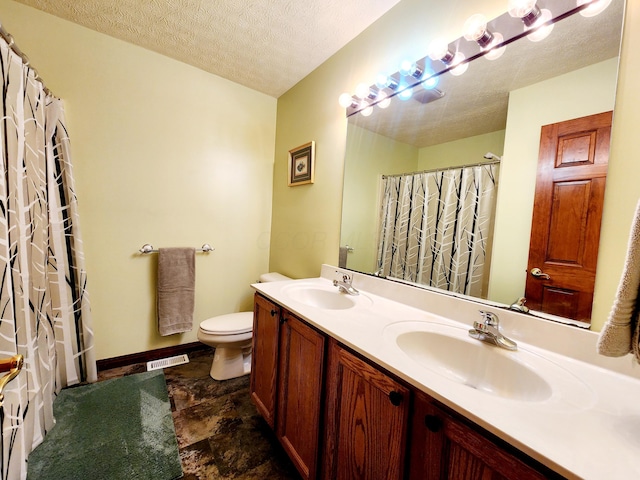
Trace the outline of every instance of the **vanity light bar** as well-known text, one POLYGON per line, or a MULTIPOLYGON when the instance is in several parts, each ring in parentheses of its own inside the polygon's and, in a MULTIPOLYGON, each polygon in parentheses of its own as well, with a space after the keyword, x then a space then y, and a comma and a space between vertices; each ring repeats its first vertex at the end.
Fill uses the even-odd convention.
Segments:
POLYGON ((452 43, 442 42, 439 53, 432 43, 429 55, 409 64, 413 67, 408 69, 403 65, 399 71, 377 80, 375 85, 371 85, 363 98, 346 93, 341 95, 339 101, 346 110, 347 117, 363 112, 369 115, 375 105, 386 106, 391 98, 427 82, 437 83, 438 77, 448 72, 457 75, 464 73, 470 62, 481 57, 492 59, 498 58, 509 44, 526 36, 535 41, 540 40, 550 33, 554 23, 577 13, 600 12, 610 4, 611 0, 528 0, 529 8, 514 9, 513 4, 525 5, 526 0, 512 0, 509 11, 487 22, 475 15, 468 20, 469 31, 452 43), (512 13, 520 11, 519 16, 512 13))

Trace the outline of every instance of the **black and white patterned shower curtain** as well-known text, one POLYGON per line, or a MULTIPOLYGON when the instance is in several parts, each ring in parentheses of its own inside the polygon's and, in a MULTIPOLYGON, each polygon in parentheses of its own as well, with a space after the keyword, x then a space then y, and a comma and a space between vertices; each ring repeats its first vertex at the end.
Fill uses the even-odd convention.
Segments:
POLYGON ((39 444, 54 424, 53 400, 62 387, 85 381, 95 381, 97 376, 82 246, 78 229, 78 212, 71 169, 69 147, 62 102, 45 93, 43 85, 35 79, 34 71, 25 65, 0 37, 0 70, 2 74, 2 119, 0 125, 0 293, 0 358, 23 354, 25 362, 21 373, 6 387, 3 405, 0 410, 1 444, 0 479, 5 480, 26 479, 28 454, 39 444))
POLYGON ((490 245, 495 205, 498 165, 493 163, 468 167, 387 177, 383 178, 380 214, 377 270, 383 275, 431 286, 449 291, 480 297, 486 296, 488 249, 490 245))

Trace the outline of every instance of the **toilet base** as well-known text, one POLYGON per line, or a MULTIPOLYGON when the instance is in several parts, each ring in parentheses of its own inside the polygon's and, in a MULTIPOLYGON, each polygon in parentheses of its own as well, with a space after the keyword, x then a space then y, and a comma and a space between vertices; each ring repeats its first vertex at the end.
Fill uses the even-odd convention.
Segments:
POLYGON ((216 380, 225 380, 239 377, 250 373, 251 369, 251 347, 242 348, 234 347, 216 347, 210 373, 211 377, 216 380))

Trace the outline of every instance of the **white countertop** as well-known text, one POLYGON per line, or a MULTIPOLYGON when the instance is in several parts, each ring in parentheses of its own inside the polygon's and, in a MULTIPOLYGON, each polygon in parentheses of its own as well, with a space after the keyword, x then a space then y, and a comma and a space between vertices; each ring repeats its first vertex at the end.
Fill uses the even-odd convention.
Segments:
POLYGON ((353 284, 362 294, 350 298, 357 303, 353 308, 332 310, 313 307, 298 301, 291 294, 293 285, 324 289, 333 288, 331 281, 338 269, 324 265, 320 278, 253 284, 253 288, 301 317, 312 325, 465 416, 559 473, 570 478, 625 480, 640 478, 640 367, 636 368, 630 358, 611 359, 595 354, 597 334, 470 301, 354 273, 353 284), (403 352, 395 343, 395 334, 407 330, 419 330, 426 325, 439 325, 443 328, 468 330, 478 317, 478 309, 491 310, 499 315, 503 334, 518 342, 518 352, 501 352, 541 359, 542 363, 534 362, 539 375, 549 381, 554 393, 549 398, 539 401, 514 400, 468 387, 416 362, 403 352), (549 375, 539 366, 549 364, 549 375))

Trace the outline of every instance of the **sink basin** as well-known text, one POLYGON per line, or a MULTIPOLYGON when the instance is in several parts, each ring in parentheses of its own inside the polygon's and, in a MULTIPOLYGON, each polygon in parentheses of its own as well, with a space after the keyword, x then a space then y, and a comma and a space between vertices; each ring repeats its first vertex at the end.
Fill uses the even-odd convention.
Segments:
POLYGON ((387 340, 391 342, 407 357, 418 365, 452 381, 480 392, 511 400, 531 402, 541 402, 552 400, 555 404, 580 408, 592 403, 593 395, 591 389, 569 372, 554 362, 547 359, 520 346, 517 351, 511 351, 481 342, 468 336, 468 327, 425 321, 407 321, 392 324, 386 327, 384 335, 387 340))
POLYGON ((362 294, 354 296, 339 292, 337 288, 332 286, 324 286, 303 284, 299 285, 294 284, 289 287, 286 287, 283 291, 293 300, 308 306, 322 309, 335 310, 341 310, 353 308, 358 305, 363 306, 369 306, 371 303, 370 299, 362 294))
POLYGON ((453 380, 475 389, 508 398, 531 401, 542 401, 551 397, 552 389, 544 379, 530 368, 515 359, 519 352, 510 352, 472 339, 474 343, 442 333, 419 331, 401 333, 396 340, 397 344, 404 353, 417 362, 428 368, 453 380))

